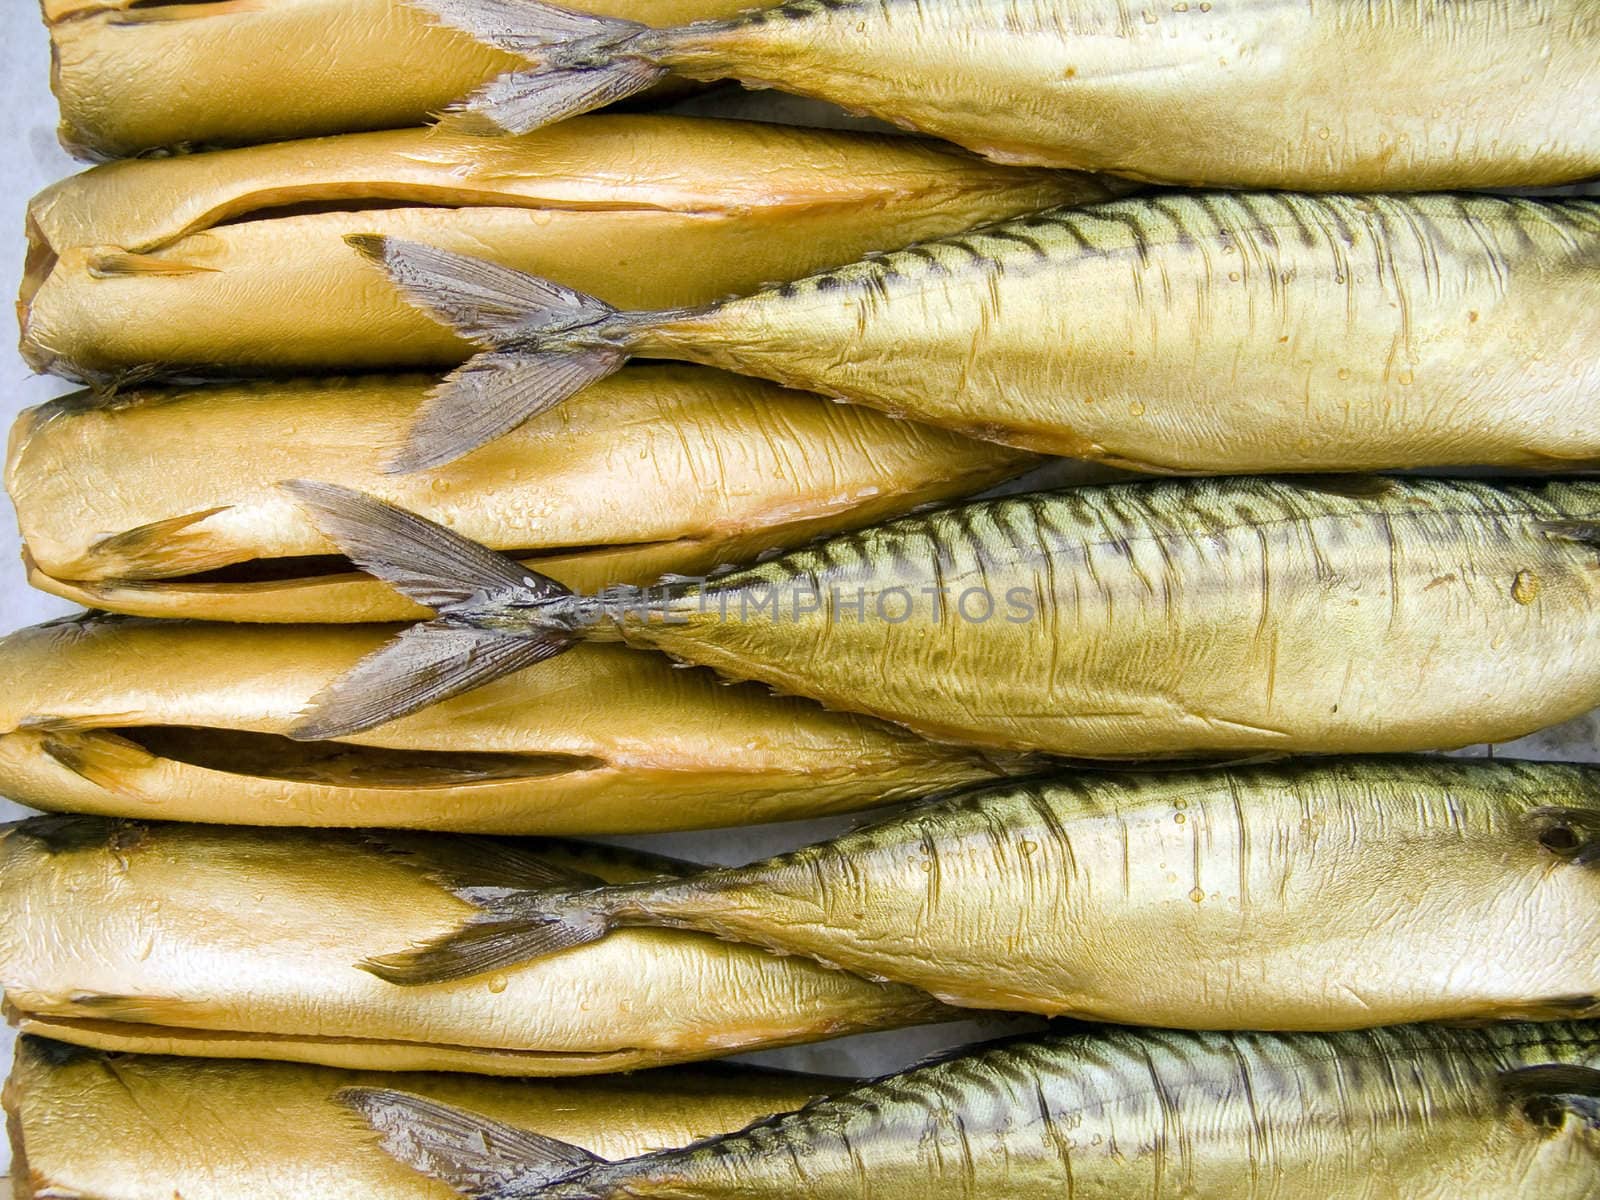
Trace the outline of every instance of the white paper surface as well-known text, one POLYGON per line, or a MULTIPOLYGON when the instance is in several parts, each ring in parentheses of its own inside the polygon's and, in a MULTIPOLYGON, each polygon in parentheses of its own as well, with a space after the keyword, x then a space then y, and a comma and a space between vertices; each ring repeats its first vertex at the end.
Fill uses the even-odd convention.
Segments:
MULTIPOLYGON (((60 150, 55 138, 56 108, 48 87, 49 47, 35 5, 26 0, 0 0, 0 81, 7 120, 0 134, 0 283, 11 294, 20 280, 24 248, 24 211, 29 196, 79 167, 60 150)), ((759 1061, 802 1069, 845 1074, 876 1074, 899 1068, 943 1047, 1022 1027, 1017 1021, 992 1019, 977 1023, 854 1038, 754 1056, 759 1061)), ((644 839, 618 839, 688 857, 733 864, 830 835, 847 825, 843 820, 758 829, 644 839)), ((23 579, 14 524, 8 507, 0 525, 0 633, 73 611, 66 603, 30 590, 23 579)), ((73 389, 60 381, 33 376, 14 351, 16 332, 13 326, 0 353, 0 420, 7 428, 20 409, 73 389)), ((1593 715, 1505 749, 1528 756, 1593 759, 1597 716, 1593 715)), ((766 97, 719 97, 685 106, 719 112, 735 105, 744 111, 795 117, 803 107, 770 95, 766 97)), ((11 1031, 0 1030, 0 1062, 10 1063, 11 1031)), ((0 798, 0 819, 9 819, 24 811, 0 798)), ((0 1144, 0 1177, 6 1173, 8 1150, 0 1144)))

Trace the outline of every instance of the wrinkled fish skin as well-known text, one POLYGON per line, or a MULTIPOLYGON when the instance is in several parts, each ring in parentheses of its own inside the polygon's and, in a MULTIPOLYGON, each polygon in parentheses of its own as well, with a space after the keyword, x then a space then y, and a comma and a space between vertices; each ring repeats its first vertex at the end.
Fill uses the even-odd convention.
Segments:
MULTIPOLYGON (((591 941, 620 926, 692 928, 921 987, 951 1003, 1164 1027, 1333 1030, 1420 1021, 1587 1015, 1600 1006, 1600 770, 1563 764, 1379 759, 1197 771, 1074 775, 991 787, 750 866, 595 890, 525 897, 500 914, 524 921, 507 939, 548 952, 591 941)), ((394 962, 424 979, 429 953, 394 962)), ((430 957, 449 963, 448 941, 430 957)))
MULTIPOLYGON (((43 0, 52 51, 52 86, 61 107, 61 142, 75 155, 95 158, 137 155, 152 150, 300 138, 365 129, 387 129, 420 125, 462 93, 519 64, 518 58, 430 21, 424 14, 396 0, 274 0, 270 3, 174 0, 43 0)), ((568 0, 573 9, 665 24, 736 15, 748 0, 568 0)))
POLYGON ((490 546, 536 560, 539 569, 583 590, 618 583, 648 584, 665 572, 694 574, 984 488, 1037 462, 1031 455, 722 373, 673 364, 625 370, 558 412, 528 423, 447 473, 410 477, 384 474, 384 465, 438 378, 371 376, 123 392, 110 404, 85 392, 23 413, 13 430, 5 473, 34 585, 99 610, 229 621, 358 622, 411 620, 427 614, 381 584, 325 557, 332 548, 276 484, 287 475, 310 474, 369 490, 441 520, 490 546))
MULTIPOLYGON (((1327 1035, 1215 1034, 1124 1030, 1045 1036, 987 1048, 851 1090, 736 1133, 622 1162, 605 1162, 544 1139, 501 1142, 503 1162, 471 1184, 440 1134, 453 1124, 424 1104, 412 1104, 411 1145, 389 1137, 389 1152, 450 1181, 468 1195, 513 1200, 610 1200, 633 1196, 693 1200, 801 1195, 811 1200, 919 1200, 932 1194, 1012 1200, 1068 1195, 1078 1200, 1280 1200, 1313 1196, 1328 1200, 1589 1199, 1600 1190, 1600 1039, 1593 1024, 1471 1028, 1416 1026, 1327 1035)), ((381 1119, 386 1107, 363 1095, 357 1105, 381 1119)), ((407 1098, 386 1093, 381 1099, 403 1109, 407 1098)))
POLYGON ((0 698, 0 793, 38 809, 142 818, 280 826, 360 826, 508 834, 646 833, 814 817, 908 799, 997 776, 1004 768, 985 754, 930 744, 893 726, 770 695, 757 686, 725 687, 707 672, 676 670, 666 660, 612 645, 582 648, 539 672, 523 673, 370 735, 300 746, 286 737, 306 703, 390 636, 393 627, 366 625, 259 626, 99 618, 24 629, 0 639, 0 675, 15 682, 0 698))
POLYGON ((495 0, 413 0, 421 9, 525 58, 531 65, 482 89, 468 104, 467 118, 525 129, 655 83, 664 68, 707 80, 726 76, 828 100, 949 139, 997 160, 1105 171, 1171 184, 1371 191, 1549 184, 1600 174, 1600 113, 1582 101, 1600 86, 1600 15, 1588 0, 1502 0, 1465 4, 1441 0, 1227 0, 1132 7, 1107 0, 801 0, 658 33, 627 22, 574 18, 537 3, 508 8, 495 0))
POLYGON ((508 670, 539 662, 577 640, 614 638, 837 707, 887 718, 936 738, 1102 759, 1245 751, 1372 753, 1441 748, 1509 739, 1583 713, 1600 701, 1600 571, 1595 570, 1600 484, 1582 482, 1500 486, 1472 481, 1318 478, 1173 481, 1089 487, 969 503, 834 538, 706 582, 668 586, 647 605, 574 595, 510 562, 500 566, 442 530, 338 489, 298 485, 318 524, 360 564, 404 590, 432 595, 448 619, 422 626, 380 651, 320 697, 298 736, 332 737, 476 685, 459 672, 428 673, 428 688, 397 704, 394 691, 473 628, 502 636, 508 670))
POLYGON ((279 1059, 361 1069, 456 1070, 498 1075, 570 1075, 634 1069, 940 1019, 951 1013, 925 994, 693 934, 654 931, 485 979, 424 989, 398 989, 355 966, 363 958, 455 927, 485 894, 572 881, 577 873, 618 881, 684 870, 683 863, 583 843, 515 843, 437 834, 280 830, 110 821, 79 816, 45 816, 0 829, 0 984, 22 1030, 100 1049, 279 1059))
POLYGON ((1600 460, 1600 422, 1589 413, 1600 386, 1600 336, 1591 315, 1600 305, 1600 204, 1590 201, 1544 202, 1485 197, 1371 197, 1213 194, 1136 199, 1025 218, 734 300, 641 334, 641 348, 774 379, 1034 449, 1153 471, 1232 473, 1490 464, 1548 469, 1600 460))
POLYGON ((405 1167, 383 1152, 337 1097, 343 1089, 391 1087, 569 1141, 608 1157, 627 1157, 733 1130, 773 1112, 798 1107, 841 1081, 729 1066, 665 1069, 639 1074, 546 1082, 465 1075, 346 1071, 295 1064, 104 1053, 25 1036, 4 1095, 12 1133, 13 1173, 25 1196, 87 1196, 111 1200, 279 1200, 286 1195, 402 1200, 448 1200, 450 1189, 405 1167))
POLYGON ((1471 196, 1370 196, 1202 193, 1135 197, 1044 212, 946 237, 696 309, 625 312, 517 275, 485 279, 483 262, 392 238, 353 238, 418 307, 458 330, 482 329, 480 296, 488 285, 510 314, 486 334, 487 352, 440 390, 413 427, 403 469, 442 464, 602 379, 632 355, 687 360, 764 378, 1019 447, 1164 474, 1255 473, 1494 465, 1548 470, 1600 462, 1594 397, 1600 393, 1600 202, 1471 196))
POLYGON ((702 303, 857 259, 866 253, 1044 208, 1120 196, 1132 185, 1069 173, 1005 168, 926 140, 688 117, 602 114, 514 138, 469 136, 435 129, 404 129, 109 164, 53 184, 28 205, 29 256, 20 296, 23 355, 34 369, 99 383, 134 384, 157 376, 385 371, 456 365, 472 354, 475 338, 447 330, 381 285, 341 239, 376 232, 417 239, 558 279, 623 306, 662 307, 702 303))

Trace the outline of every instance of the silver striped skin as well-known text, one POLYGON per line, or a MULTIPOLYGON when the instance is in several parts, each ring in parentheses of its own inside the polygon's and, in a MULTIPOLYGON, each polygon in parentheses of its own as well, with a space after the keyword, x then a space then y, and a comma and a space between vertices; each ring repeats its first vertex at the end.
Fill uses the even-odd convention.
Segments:
POLYGON ((996 160, 1083 168, 1173 184, 1372 191, 1553 183, 1600 173, 1600 113, 1590 101, 1600 83, 1600 14, 1589 0, 1214 0, 1137 6, 1103 0, 791 0, 735 19, 640 36, 628 49, 685 74, 711 79, 727 77, 823 98, 951 140, 996 160))
POLYGON ((1600 458, 1600 204, 1589 200, 1535 201, 1481 196, 1362 197, 1219 193, 1144 197, 1040 214, 913 247, 690 313, 640 319, 636 351, 724 367, 1018 446, 1157 472, 1237 473, 1488 464, 1550 469, 1600 458))
MULTIPOLYGON (((1600 577, 1592 540, 1600 513, 1600 483, 1499 486, 1469 481, 1232 479, 1117 485, 972 503, 835 538, 707 582, 675 586, 654 610, 613 610, 587 637, 617 638, 838 707, 887 717, 932 737, 1087 757, 1142 757, 1214 750, 1377 752, 1449 747, 1507 739, 1582 713, 1600 702, 1600 577), (757 606, 776 595, 778 611, 757 606)), ((545 637, 549 619, 511 609, 472 613, 471 621, 524 636, 545 637)))
POLYGON ((1576 1200, 1600 1195, 1600 1138, 1588 1116, 1535 1097, 1521 1102, 1504 1097, 1501 1072, 1560 1064, 1591 1080, 1600 1066, 1600 1034, 1592 1024, 1463 1028, 1417 1026, 1330 1035, 1210 1034, 1124 1030, 1042 1037, 980 1051, 859 1088, 743 1131, 687 1147, 597 1168, 568 1182, 508 1190, 502 1196, 572 1200, 802 1196, 812 1200, 925 1200, 929 1196, 984 1200, 1127 1200, 1502 1200, 1576 1200))
POLYGON ((1564 764, 1379 758, 1192 771, 1076 774, 984 788, 760 863, 576 894, 544 911, 603 914, 611 924, 684 927, 821 960, 855 973, 919 986, 949 1003, 1166 1027, 1329 1030, 1421 1021, 1588 1015, 1600 1004, 1600 770, 1564 764))

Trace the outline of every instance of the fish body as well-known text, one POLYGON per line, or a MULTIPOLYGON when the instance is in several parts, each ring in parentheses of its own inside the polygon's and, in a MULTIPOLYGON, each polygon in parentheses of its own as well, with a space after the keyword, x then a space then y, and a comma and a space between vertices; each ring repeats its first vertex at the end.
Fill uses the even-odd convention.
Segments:
POLYGON ((277 1200, 287 1194, 368 1197, 374 1200, 450 1200, 452 1189, 411 1170, 382 1151, 339 1098, 347 1089, 389 1087, 567 1141, 608 1157, 628 1157, 731 1131, 771 1113, 798 1107, 841 1081, 729 1066, 683 1067, 638 1075, 542 1081, 466 1075, 353 1071, 265 1061, 217 1060, 98 1052, 34 1037, 23 1037, 5 1092, 16 1183, 35 1196, 91 1196, 107 1200, 277 1200))
POLYGON ((1467 1028, 1415 1026, 1336 1034, 1208 1034, 1120 1029, 1046 1036, 986 1048, 840 1093, 732 1134, 634 1159, 606 1161, 562 1145, 468 1119, 394 1092, 351 1097, 357 1108, 390 1130, 397 1110, 411 1117, 384 1140, 389 1152, 481 1200, 608 1200, 639 1196, 691 1200, 803 1195, 814 1200, 907 1200, 946 1193, 1005 1200, 1071 1195, 1079 1200, 1274 1200, 1310 1196, 1338 1200, 1444 1200, 1450 1198, 1576 1200, 1600 1194, 1600 1044, 1593 1024, 1467 1028), (475 1145, 459 1135, 462 1129, 479 1131, 475 1145))
POLYGON ((1104 0, 807 0, 760 7, 736 17, 658 30, 539 3, 506 5, 498 0, 416 0, 418 7, 527 63, 467 99, 459 119, 520 132, 653 85, 669 70, 696 78, 728 78, 826 99, 952 141, 997 160, 1110 172, 1168 184, 1367 191, 1552 184, 1600 173, 1600 116, 1582 103, 1600 84, 1600 16, 1587 0, 1462 4, 1441 0, 1231 0, 1134 8, 1104 0))
POLYGON ((423 522, 334 487, 295 485, 319 525, 357 562, 412 595, 430 594, 444 616, 380 651, 321 697, 300 733, 330 736, 474 685, 465 675, 428 674, 429 692, 397 704, 394 691, 460 646, 466 630, 505 641, 507 671, 533 666, 575 641, 617 639, 843 709, 882 716, 936 739, 1102 759, 1214 752, 1382 752, 1453 747, 1515 737, 1583 713, 1600 701, 1600 583, 1594 540, 1600 485, 1583 482, 1517 485, 1426 479, 1190 479, 1092 487, 971 502, 842 536, 701 582, 669 583, 657 593, 577 597, 423 522))
MULTIPOLYGON (((922 988, 952 1004, 1174 1028, 1339 1029, 1422 1021, 1586 1015, 1600 1008, 1600 771, 1564 764, 1380 759, 1195 771, 1083 774, 1004 784, 929 804, 840 837, 747 866, 592 891, 528 896, 511 912, 496 959, 552 953, 633 926, 693 929, 922 988)), ((379 960, 386 978, 413 983, 500 965, 473 961, 490 948, 469 924, 461 936, 379 960)))
MULTIPOLYGON (((408 463, 437 466, 602 378, 633 354, 709 364, 1036 451, 1159 473, 1258 473, 1487 465, 1553 470, 1600 462, 1594 399, 1600 392, 1600 202, 1472 196, 1355 196, 1272 193, 1155 194, 1017 217, 708 305, 672 312, 622 312, 509 275, 498 294, 515 317, 487 337, 491 348, 438 396, 412 432, 408 463)), ((475 320, 473 264, 392 240, 361 238, 356 244, 387 269, 414 303, 460 329, 475 320)))
POLYGON ((628 1070, 943 1018, 950 1012, 916 989, 874 983, 800 959, 784 959, 700 935, 653 931, 582 954, 457 985, 401 990, 356 967, 365 956, 452 927, 483 898, 582 874, 618 880, 683 869, 682 864, 584 844, 511 843, 438 834, 309 831, 121 822, 78 816, 45 816, 9 826, 0 837, 0 986, 21 1030, 99 1049, 284 1060, 363 1069, 454 1070, 503 1075, 566 1075, 628 1070))
POLYGON ((516 138, 478 137, 438 130, 403 129, 108 164, 55 184, 29 203, 29 256, 20 296, 23 354, 33 368, 97 382, 138 383, 157 375, 282 374, 454 366, 471 355, 475 339, 441 327, 374 278, 342 241, 347 235, 393 233, 552 277, 626 307, 697 305, 926 237, 955 233, 982 222, 1120 193, 1131 185, 1066 173, 999 167, 933 142, 697 118, 605 114, 516 138))
MULTIPOLYGON (((275 141, 370 129, 390 129, 422 125, 452 100, 520 64, 518 58, 433 22, 416 9, 388 0, 203 0, 157 0, 43 0, 52 53, 52 88, 60 104, 60 139, 71 153, 90 158, 133 156, 156 150, 275 141)), ((586 12, 665 24, 736 15, 746 0, 573 0, 571 7, 586 12)))
POLYGON ((0 639, 0 675, 14 682, 0 702, 0 793, 36 808, 126 817, 281 826, 380 826, 482 833, 641 833, 812 817, 925 795, 1013 769, 1000 758, 927 743, 892 726, 769 695, 757 687, 722 687, 709 673, 675 670, 663 660, 610 645, 580 649, 540 673, 524 673, 373 735, 301 745, 287 736, 310 699, 391 636, 385 626, 266 626, 104 619, 39 626, 0 639))
POLYGON ((530 422, 451 469, 425 477, 387 475, 383 468, 438 379, 378 376, 125 391, 112 404, 82 393, 25 413, 14 428, 6 474, 34 585, 101 611, 235 621, 353 622, 414 620, 427 612, 343 562, 277 483, 307 473, 371 491, 427 514, 494 548, 518 554, 575 588, 649 583, 665 572, 694 574, 990 486, 1038 461, 1026 453, 700 368, 664 365, 625 370, 558 412, 530 422))

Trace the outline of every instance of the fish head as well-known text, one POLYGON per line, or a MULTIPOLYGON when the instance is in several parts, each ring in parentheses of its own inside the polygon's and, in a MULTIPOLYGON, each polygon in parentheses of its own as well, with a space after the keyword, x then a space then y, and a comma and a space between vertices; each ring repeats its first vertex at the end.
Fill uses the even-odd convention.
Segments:
POLYGON ((313 478, 374 495, 522 560, 577 591, 651 583, 664 573, 703 575, 722 564, 860 526, 986 486, 1027 467, 1031 456, 765 384, 688 366, 632 368, 446 468, 420 477, 386 473, 438 380, 418 375, 132 390, 108 400, 83 392, 24 413, 12 433, 6 472, 34 585, 93 608, 150 616, 270 622, 345 622, 419 619, 428 612, 355 569, 279 483, 286 478, 313 478))
POLYGON ((34 808, 140 819, 330 827, 361 825, 522 834, 641 832, 710 827, 865 808, 992 777, 1000 770, 985 757, 959 747, 931 745, 897 728, 743 685, 726 688, 707 672, 678 670, 664 659, 613 645, 587 645, 458 698, 352 737, 302 742, 287 736, 315 696, 390 638, 395 629, 379 625, 260 625, 94 618, 34 627, 0 639, 0 675, 18 682, 0 696, 0 791, 34 808))

